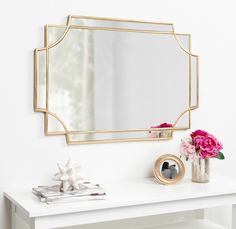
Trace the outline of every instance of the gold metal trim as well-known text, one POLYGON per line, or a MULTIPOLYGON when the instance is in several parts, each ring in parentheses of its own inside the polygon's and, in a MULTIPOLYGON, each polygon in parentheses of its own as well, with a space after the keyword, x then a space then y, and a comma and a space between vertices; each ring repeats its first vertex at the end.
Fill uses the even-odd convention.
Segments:
POLYGON ((181 49, 190 56, 199 57, 195 54, 191 53, 191 47, 190 45, 189 50, 186 49, 178 37, 179 35, 183 36, 187 36, 189 37, 189 41, 191 45, 191 36, 190 34, 176 33, 175 32, 171 34, 174 35, 174 36, 176 40, 176 41, 181 49))
POLYGON ((48 110, 49 104, 48 106, 49 100, 48 102, 49 94, 49 78, 48 80, 49 76, 49 60, 48 43, 48 27, 46 24, 45 29, 45 37, 46 53, 46 105, 45 122, 45 135, 47 135, 48 131, 48 110))
MULTIPOLYGON (((177 118, 173 125, 175 127, 180 119, 186 114, 186 113, 191 111, 191 108, 189 108, 187 109, 180 114, 177 118)), ((190 127, 191 126, 186 127, 189 129, 190 127)), ((175 130, 175 129, 174 128, 174 130, 175 130)))
POLYGON ((77 134, 81 134, 106 133, 114 133, 133 132, 140 132, 157 131, 172 130, 179 131, 188 129, 188 127, 185 127, 181 128, 175 127, 178 121, 185 113, 193 109, 188 109, 183 112, 179 115, 172 128, 171 127, 167 128, 147 128, 131 129, 127 129, 109 130, 89 130, 73 131, 69 131, 66 126, 64 121, 56 114, 47 110, 42 108, 38 108, 37 111, 38 112, 43 112, 47 113, 52 116, 62 125, 65 130, 66 131, 51 131, 47 131, 47 135, 52 135, 77 134))
MULTIPOLYGON (((54 113, 48 111, 47 113, 53 117, 61 124, 65 131, 65 133, 68 133, 69 132, 66 126, 62 120, 63 119, 58 118, 60 117, 54 113)), ((58 131, 61 132, 63 131, 58 131)), ((49 133, 48 131, 47 134, 49 133)))
POLYGON ((160 156, 155 162, 154 166, 153 171, 155 177, 158 181, 158 182, 162 184, 169 185, 175 184, 180 181, 184 177, 185 173, 185 167, 181 159, 174 155, 170 154, 167 154, 160 156), (163 176, 161 172, 161 167, 164 162, 168 160, 170 160, 175 162, 178 167, 179 171, 178 175, 174 178, 172 179, 168 179, 163 176))
POLYGON ((198 55, 196 60, 197 62, 196 71, 197 69, 197 77, 196 75, 197 79, 197 90, 196 88, 197 92, 196 90, 197 96, 197 109, 199 106, 199 57, 198 55))
MULTIPOLYGON (((140 33, 156 34, 161 35, 173 35, 177 42, 177 43, 182 50, 186 53, 193 56, 198 56, 194 54, 189 52, 183 45, 178 36, 189 36, 190 38, 190 34, 178 33, 166 31, 167 32, 161 31, 151 30, 131 29, 116 28, 106 27, 94 27, 88 26, 68 25, 56 25, 48 24, 47 27, 60 28, 65 28, 65 30, 64 32, 58 40, 53 43, 49 45, 48 44, 48 49, 52 48, 60 43, 65 37, 71 28, 72 29, 83 29, 94 30, 113 31, 125 32, 140 33)), ((44 48, 40 48, 37 50, 43 51, 41 50, 46 50, 46 47, 42 47, 44 48)))
POLYGON ((150 21, 135 20, 127 19, 110 18, 102 17, 89 16, 77 15, 70 15, 67 17, 71 19, 76 18, 87 19, 104 20, 114 21, 127 22, 136 23, 151 24, 164 25, 168 25, 173 26, 173 23, 160 22, 150 21))
POLYGON ((69 141, 68 144, 71 145, 78 145, 89 144, 106 143, 113 143, 128 142, 132 142, 149 141, 160 141, 164 140, 165 141, 173 139, 171 137, 169 138, 138 138, 122 139, 109 139, 101 140, 85 141, 69 141))
MULTIPOLYGON (((192 93, 192 58, 191 53, 189 56, 189 107, 191 107, 192 93)), ((188 127, 191 128, 191 113, 189 109, 188 120, 188 127)), ((189 37, 189 52, 190 54, 191 52, 191 34, 189 37)))
POLYGON ((81 29, 98 30, 112 31, 129 32, 143 33, 156 34, 164 34, 162 35, 166 34, 173 35, 175 34, 173 32, 165 31, 167 32, 163 31, 159 32, 160 31, 150 30, 133 29, 129 29, 127 28, 125 29, 117 27, 112 28, 108 27, 98 27, 86 26, 70 25, 69 28, 74 29, 81 29))
POLYGON ((38 108, 37 104, 38 98, 38 89, 37 84, 38 80, 37 69, 37 52, 38 52, 36 48, 34 51, 34 111, 37 111, 37 106, 38 108))
POLYGON ((36 110, 34 111, 39 112, 44 112, 45 114, 46 110, 47 109, 41 108, 36 108, 36 110))
MULTIPOLYGON (((34 49, 34 102, 33 100, 34 106, 34 111, 37 112, 47 112, 43 110, 45 110, 45 108, 42 108, 38 107, 38 83, 37 85, 38 79, 38 74, 37 67, 38 55, 40 51, 45 51, 40 49, 39 49, 35 48, 37 49, 34 49)), ((45 88, 46 90, 46 85, 45 88)), ((46 49, 44 50, 46 51, 46 49)))
POLYGON ((174 131, 185 130, 189 129, 191 124, 191 110, 198 108, 199 104, 199 59, 197 55, 191 53, 191 35, 182 33, 175 33, 173 23, 156 22, 152 22, 135 20, 129 20, 113 18, 108 18, 85 16, 81 16, 69 15, 67 19, 67 25, 45 25, 45 47, 36 49, 35 48, 34 55, 34 110, 37 112, 45 112, 45 135, 65 135, 67 144, 71 145, 78 144, 108 143, 113 142, 153 141, 166 140, 172 139, 172 135, 170 138, 143 138, 121 139, 104 140, 84 141, 70 141, 69 135, 74 134, 108 133, 123 132, 136 132, 166 130, 170 130, 174 131), (181 49, 183 51, 189 55, 189 108, 180 114, 174 123, 173 128, 152 128, 134 129, 112 130, 97 130, 75 131, 68 131, 68 130, 64 122, 59 117, 59 116, 49 111, 49 103, 48 99, 49 95, 49 81, 48 77, 49 71, 49 49, 54 47, 64 40, 65 37, 70 29, 79 29, 102 30, 111 31, 134 32, 154 34, 173 35, 177 43, 181 49), (80 26, 71 24, 73 18, 91 19, 102 20, 108 20, 126 22, 137 23, 141 23, 165 25, 170 25, 172 29, 172 32, 168 31, 144 30, 136 29, 118 28, 102 27, 80 26), (37 55, 38 51, 46 51, 46 109, 37 107, 38 91, 38 87, 37 82, 38 78, 37 71, 37 55), (197 83, 196 87, 197 99, 197 106, 191 106, 191 81, 191 56, 197 57, 197 62, 196 66, 197 72, 197 83), (62 28, 66 28, 64 32, 59 39, 51 44, 48 44, 48 27, 62 28), (51 114, 63 127, 66 131, 59 131, 49 132, 48 127, 48 118, 51 114), (176 126, 181 117, 188 112, 189 114, 189 118, 188 127, 176 128, 176 126), (189 50, 186 49, 178 37, 179 36, 189 36, 189 50))

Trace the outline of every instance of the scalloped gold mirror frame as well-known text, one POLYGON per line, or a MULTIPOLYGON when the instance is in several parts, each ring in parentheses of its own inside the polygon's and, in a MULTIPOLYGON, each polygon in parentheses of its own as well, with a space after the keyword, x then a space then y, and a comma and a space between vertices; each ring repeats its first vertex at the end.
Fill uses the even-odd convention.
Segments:
POLYGON ((87 16, 75 16, 69 15, 66 25, 45 25, 45 48, 36 48, 34 52, 34 110, 37 112, 43 112, 45 115, 45 135, 65 135, 67 144, 71 145, 80 144, 102 143, 119 142, 148 141, 155 141, 172 139, 173 131, 186 130, 191 127, 191 111, 199 107, 199 59, 197 55, 191 53, 191 34, 177 33, 174 31, 174 27, 172 23, 152 22, 133 20, 129 20, 110 18, 102 18, 87 16), (180 48, 189 55, 189 83, 188 87, 189 93, 189 107, 180 114, 174 122, 172 127, 162 128, 150 128, 134 129, 100 130, 86 130, 70 131, 67 127, 62 119, 56 114, 50 111, 48 106, 49 94, 48 84, 49 80, 48 78, 49 72, 49 50, 57 45, 65 38, 68 31, 73 28, 95 30, 121 31, 124 32, 134 32, 154 34, 170 34, 174 36, 180 48), (95 134, 118 133, 150 132, 151 131, 157 131, 161 132, 166 131, 171 133, 163 137, 149 138, 151 137, 141 138, 111 139, 89 140, 77 141, 79 140, 73 140, 73 136, 87 134, 95 134), (90 19, 106 21, 124 22, 128 22, 137 26, 139 23, 149 25, 149 29, 126 28, 112 27, 98 27, 78 25, 74 25, 71 21, 75 19, 90 19), (38 60, 40 51, 46 51, 46 57, 45 72, 46 78, 45 107, 40 107, 38 104, 38 93, 39 89, 38 76, 39 75, 38 71, 39 67, 38 60), (48 41, 48 31, 50 27, 60 28, 65 29, 59 40, 51 44, 48 41), (195 104, 192 104, 192 62, 191 57, 196 57, 196 75, 195 84, 196 100, 195 104), (64 130, 62 131, 49 131, 49 117, 53 117, 60 123, 64 130), (188 116, 188 126, 184 127, 178 127, 177 124, 180 119, 187 114, 188 116), (183 46, 178 36, 187 36, 189 39, 189 45, 188 50, 183 46), (164 31, 152 29, 152 25, 165 26, 165 25, 170 26, 171 30, 169 31, 164 31))

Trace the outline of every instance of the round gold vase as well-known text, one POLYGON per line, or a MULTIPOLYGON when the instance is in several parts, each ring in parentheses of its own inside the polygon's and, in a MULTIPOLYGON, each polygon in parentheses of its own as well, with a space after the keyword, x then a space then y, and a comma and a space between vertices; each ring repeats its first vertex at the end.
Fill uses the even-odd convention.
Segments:
POLYGON ((201 183, 205 183, 209 182, 209 165, 210 161, 209 158, 203 159, 199 158, 195 158, 192 163, 192 181, 194 182, 201 183))

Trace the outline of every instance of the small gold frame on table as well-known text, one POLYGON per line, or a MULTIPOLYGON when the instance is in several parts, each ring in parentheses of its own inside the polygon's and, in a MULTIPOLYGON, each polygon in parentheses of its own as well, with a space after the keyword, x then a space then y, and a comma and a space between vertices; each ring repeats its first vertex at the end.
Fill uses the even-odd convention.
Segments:
POLYGON ((175 184, 180 181, 184 177, 185 173, 185 167, 181 159, 178 157, 174 155, 170 154, 166 154, 161 156, 155 161, 153 172, 155 177, 159 182, 159 183, 168 185, 173 184, 175 184), (169 165, 170 163, 171 160, 172 165, 169 165))

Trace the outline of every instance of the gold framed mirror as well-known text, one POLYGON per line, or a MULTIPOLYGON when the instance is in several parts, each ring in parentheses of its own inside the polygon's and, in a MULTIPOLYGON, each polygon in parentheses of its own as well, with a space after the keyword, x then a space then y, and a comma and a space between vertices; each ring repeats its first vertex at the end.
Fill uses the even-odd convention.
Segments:
POLYGON ((34 110, 45 114, 45 135, 65 135, 67 144, 82 144, 112 142, 145 141, 171 140, 174 131, 189 129, 191 124, 191 111, 197 108, 199 103, 198 62, 198 56, 191 53, 191 34, 176 33, 172 23, 152 22, 70 15, 66 25, 45 25, 45 48, 36 48, 34 53, 35 77, 34 110))
POLYGON ((154 175, 158 182, 162 184, 167 184, 167 185, 171 184, 175 184, 180 181, 184 177, 185 173, 185 167, 181 159, 174 155, 170 154, 167 154, 160 156, 155 162, 153 170, 154 175))

